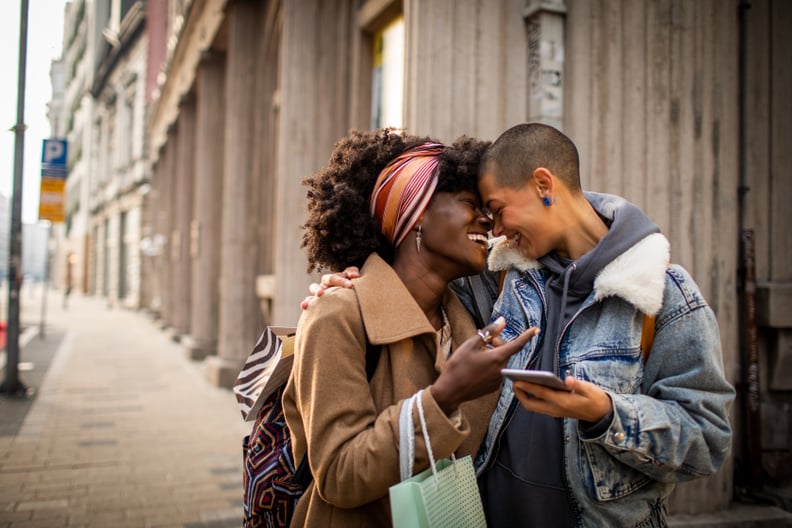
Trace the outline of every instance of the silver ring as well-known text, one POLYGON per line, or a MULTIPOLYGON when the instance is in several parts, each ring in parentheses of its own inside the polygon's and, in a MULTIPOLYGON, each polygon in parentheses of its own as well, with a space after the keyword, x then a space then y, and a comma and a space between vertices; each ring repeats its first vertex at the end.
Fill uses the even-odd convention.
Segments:
POLYGON ((476 333, 478 337, 482 340, 485 345, 487 345, 492 341, 493 337, 490 333, 489 330, 483 329, 479 329, 476 333))

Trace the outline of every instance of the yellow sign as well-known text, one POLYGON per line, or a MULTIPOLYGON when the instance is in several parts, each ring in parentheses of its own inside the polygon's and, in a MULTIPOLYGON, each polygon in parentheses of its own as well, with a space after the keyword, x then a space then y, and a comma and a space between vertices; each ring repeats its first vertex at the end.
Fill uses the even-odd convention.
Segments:
POLYGON ((64 209, 65 179, 61 178, 41 177, 39 215, 39 220, 48 220, 52 222, 64 222, 64 209))

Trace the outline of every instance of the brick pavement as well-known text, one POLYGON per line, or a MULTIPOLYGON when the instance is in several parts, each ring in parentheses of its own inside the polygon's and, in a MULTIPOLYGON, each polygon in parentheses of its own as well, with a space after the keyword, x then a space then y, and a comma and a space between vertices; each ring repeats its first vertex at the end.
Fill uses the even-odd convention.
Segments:
MULTIPOLYGON (((63 309, 58 291, 48 295, 45 337, 34 336, 21 350, 21 360, 33 369, 19 372, 24 383, 36 389, 34 397, 18 400, 0 397, 0 528, 67 527, 237 527, 241 525, 241 439, 250 429, 242 420, 231 391, 212 387, 204 379, 201 364, 187 360, 179 344, 172 342, 145 314, 121 309, 110 309, 100 300, 72 295, 68 310, 63 309)), ((40 319, 40 303, 34 296, 22 295, 22 324, 37 326, 40 319)))

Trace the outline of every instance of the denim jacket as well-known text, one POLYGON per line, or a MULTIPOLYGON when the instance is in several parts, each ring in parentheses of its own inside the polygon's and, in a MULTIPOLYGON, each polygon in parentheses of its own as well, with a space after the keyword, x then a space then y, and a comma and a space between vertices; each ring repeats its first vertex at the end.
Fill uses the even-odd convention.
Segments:
MULTIPOLYGON (((714 474, 726 459, 731 443, 731 429, 728 417, 735 389, 725 380, 717 319, 688 273, 678 265, 668 265, 669 245, 661 233, 648 236, 606 266, 598 276, 592 292, 561 333, 558 355, 559 376, 570 374, 599 386, 609 394, 613 405, 612 419, 602 434, 589 438, 584 435, 576 419, 564 419, 564 476, 579 526, 665 526, 666 501, 677 482, 714 474), (640 347, 643 314, 656 315, 654 344, 645 365, 640 347)), ((503 316, 508 324, 500 336, 508 341, 533 325, 544 331, 546 272, 538 262, 529 261, 509 248, 503 240, 494 247, 490 257, 491 269, 509 269, 501 296, 495 305, 492 318, 503 316)), ((479 474, 493 458, 493 448, 516 402, 510 381, 506 380, 475 465, 479 474)), ((537 351, 535 338, 510 359, 509 368, 525 368, 537 351)))

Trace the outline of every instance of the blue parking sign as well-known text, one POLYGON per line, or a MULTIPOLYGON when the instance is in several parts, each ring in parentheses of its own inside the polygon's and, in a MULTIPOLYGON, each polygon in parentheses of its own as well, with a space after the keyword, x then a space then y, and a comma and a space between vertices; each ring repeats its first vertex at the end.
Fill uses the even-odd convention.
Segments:
POLYGON ((42 164, 41 175, 45 177, 66 178, 67 174, 67 140, 63 139, 43 139, 42 158, 42 164))
POLYGON ((39 219, 54 222, 64 222, 65 185, 67 176, 67 141, 63 139, 43 139, 39 209, 39 219))

